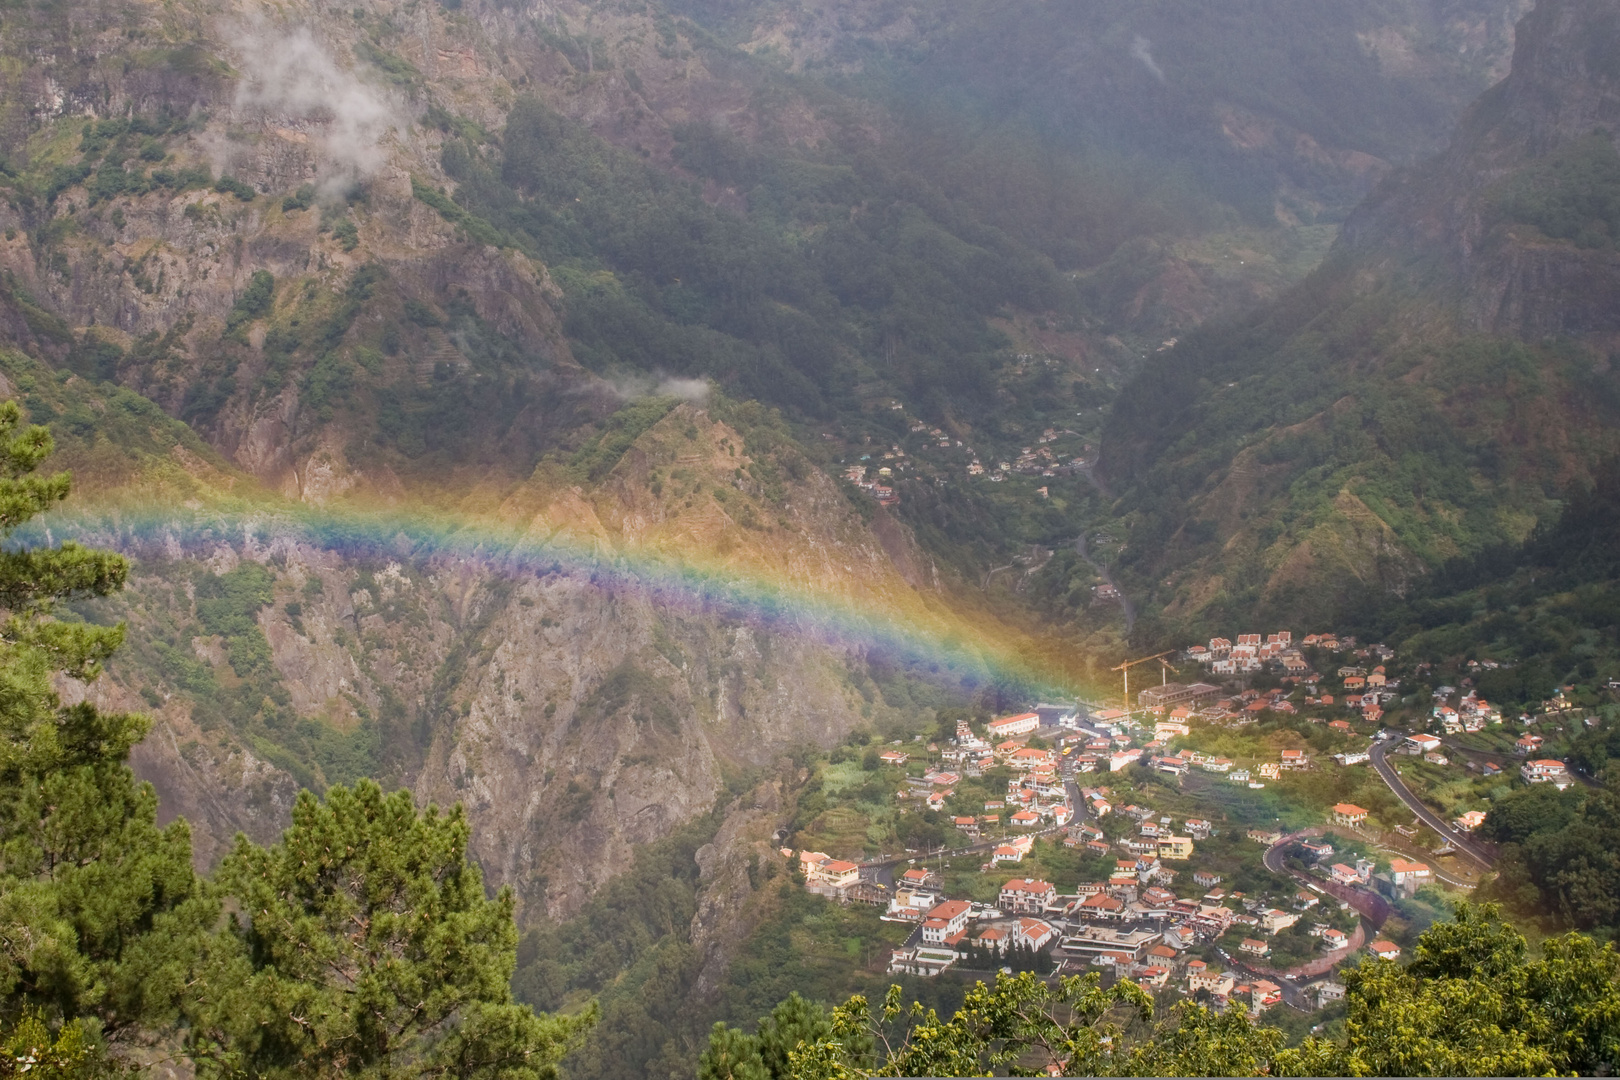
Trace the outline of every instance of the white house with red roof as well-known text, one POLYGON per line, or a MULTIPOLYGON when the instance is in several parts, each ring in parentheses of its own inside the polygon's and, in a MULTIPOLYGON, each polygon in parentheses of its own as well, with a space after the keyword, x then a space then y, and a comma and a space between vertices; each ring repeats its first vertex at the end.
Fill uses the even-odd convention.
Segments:
POLYGON ((1572 780, 1563 762, 1551 759, 1539 759, 1526 762, 1520 769, 1521 776, 1527 783, 1552 783, 1561 790, 1569 786, 1572 780))
POLYGON ((1000 908, 1006 912, 1039 914, 1048 904, 1054 903, 1056 896, 1055 887, 1049 882, 1025 878, 1010 880, 1002 887, 998 902, 1000 908))
POLYGON ((1392 961, 1398 959, 1402 953, 1399 946, 1393 942, 1381 939, 1370 943, 1367 947, 1369 952, 1379 959, 1392 961))
POLYGON ((992 739, 1003 739, 1031 733, 1041 725, 1038 713, 1028 712, 1005 717, 990 721, 987 727, 992 739))
POLYGON ((1057 935, 1056 929, 1044 921, 1026 917, 1018 920, 1016 934, 1018 942, 1027 947, 1038 951, 1054 939, 1057 935))
POLYGON ((1362 825, 1368 816, 1369 811, 1354 804, 1341 803, 1335 805, 1330 811, 1332 819, 1337 824, 1354 827, 1362 825))
POLYGON ((943 902, 929 911, 923 920, 922 929, 922 942, 933 945, 943 945, 946 939, 960 932, 965 928, 971 906, 967 901, 954 900, 943 902))
POLYGON ((1110 772, 1116 772, 1121 771, 1141 758, 1143 751, 1139 747, 1120 751, 1110 756, 1110 772))

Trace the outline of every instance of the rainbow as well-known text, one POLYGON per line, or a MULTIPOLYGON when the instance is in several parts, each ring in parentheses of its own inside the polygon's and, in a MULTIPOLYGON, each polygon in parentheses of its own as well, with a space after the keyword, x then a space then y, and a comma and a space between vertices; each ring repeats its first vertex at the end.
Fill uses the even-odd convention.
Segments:
POLYGON ((295 506, 185 509, 93 508, 82 504, 59 510, 19 531, 10 542, 28 547, 70 539, 120 551, 136 559, 200 553, 220 544, 268 550, 276 544, 299 544, 337 553, 350 561, 467 562, 486 572, 516 579, 560 574, 585 578, 605 594, 635 594, 666 610, 743 620, 776 633, 884 658, 923 678, 972 689, 994 682, 1021 696, 1079 693, 1078 680, 1051 659, 1062 649, 974 612, 970 618, 939 605, 908 610, 791 584, 692 555, 608 545, 563 535, 539 539, 516 526, 432 511, 372 511, 295 506))

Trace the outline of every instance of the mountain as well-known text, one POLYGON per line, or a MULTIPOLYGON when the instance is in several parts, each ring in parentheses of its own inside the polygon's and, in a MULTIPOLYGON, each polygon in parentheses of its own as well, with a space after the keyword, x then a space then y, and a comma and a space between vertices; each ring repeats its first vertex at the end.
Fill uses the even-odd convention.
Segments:
POLYGON ((1215 624, 1252 611, 1312 621, 1375 605, 1447 561, 1526 539, 1538 523, 1556 521, 1561 494, 1615 450, 1620 401, 1613 362, 1620 164, 1615 148, 1620 88, 1614 63, 1616 17, 1611 5, 1580 0, 1542 3, 1520 23, 1511 75, 1472 106, 1443 155, 1386 180, 1348 219, 1323 265, 1290 293, 1246 318, 1204 329, 1147 363, 1110 415, 1099 467, 1125 494, 1117 510, 1129 518, 1128 575, 1165 621, 1215 624))
POLYGON ((1073 689, 1120 638, 1115 609, 1086 607, 1094 577, 1072 540, 1107 511, 1084 471, 1114 391, 1168 338, 1275 296, 1311 268, 1346 209, 1392 167, 1421 158, 1501 65, 1518 0, 1364 0, 1316 9, 1252 2, 1194 10, 1166 5, 737 6, 364 0, 348 5, 42 0, 0 10, 0 391, 52 430, 78 493, 40 536, 75 535, 134 556, 130 590, 115 600, 63 607, 63 617, 129 622, 129 644, 92 691, 100 705, 151 712, 156 722, 133 763, 159 790, 163 816, 191 819, 198 862, 212 864, 235 832, 276 837, 296 792, 372 776, 442 803, 465 802, 486 881, 513 885, 528 938, 525 994, 556 1008, 621 982, 685 1014, 663 1035, 628 1011, 611 1025, 613 1074, 640 1075, 655 1057, 686 1064, 740 954, 781 982, 780 857, 771 838, 795 816, 808 748, 933 733, 944 709, 1020 704, 1039 688, 1073 689), (672 890, 599 953, 580 921, 625 911, 632 888, 672 890), (896 507, 842 482, 852 468, 893 484, 896 507))

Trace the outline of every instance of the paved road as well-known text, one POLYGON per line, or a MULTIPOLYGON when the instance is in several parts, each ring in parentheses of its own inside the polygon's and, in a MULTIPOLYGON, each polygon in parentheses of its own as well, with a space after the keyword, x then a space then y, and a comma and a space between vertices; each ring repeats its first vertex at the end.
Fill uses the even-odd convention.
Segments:
POLYGON ((1263 862, 1267 869, 1275 873, 1288 875, 1333 897, 1348 903, 1376 929, 1382 928, 1390 912, 1389 904, 1383 897, 1366 889, 1320 880, 1286 867, 1283 851, 1295 841, 1323 835, 1326 829, 1313 827, 1283 837, 1279 842, 1269 847, 1263 855, 1263 862))
MULTIPOLYGON (((1448 747, 1459 753, 1492 761, 1504 767, 1504 773, 1510 773, 1517 770, 1523 759, 1520 755, 1480 749, 1469 746, 1450 736, 1440 736, 1443 745, 1448 747)), ((1569 774, 1582 785, 1594 789, 1602 786, 1599 780, 1578 770, 1572 764, 1569 768, 1569 774)))
MULTIPOLYGON (((1106 566, 1092 559, 1088 551, 1085 532, 1082 532, 1075 541, 1076 552, 1106 584, 1113 588, 1123 611, 1125 624, 1124 629, 1126 637, 1130 635, 1137 617, 1136 606, 1112 578, 1106 566)), ((1085 475, 1097 484, 1088 471, 1085 475)), ((1099 491, 1103 490, 1098 483, 1099 491)))
POLYGON ((1381 739, 1373 743, 1369 750, 1370 762, 1392 792, 1422 821, 1460 852, 1485 869, 1492 869, 1494 861, 1490 855, 1460 832, 1443 821, 1409 790, 1386 759, 1386 745, 1381 739))

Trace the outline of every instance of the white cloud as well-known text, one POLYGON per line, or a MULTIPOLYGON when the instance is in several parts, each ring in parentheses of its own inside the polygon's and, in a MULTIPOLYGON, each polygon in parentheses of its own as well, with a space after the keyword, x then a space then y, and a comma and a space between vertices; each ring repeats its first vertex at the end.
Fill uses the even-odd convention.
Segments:
POLYGON ((1140 62, 1156 79, 1162 83, 1166 82, 1166 75, 1155 61, 1151 53, 1151 41, 1138 34, 1134 39, 1129 51, 1130 56, 1140 62))
POLYGON ((380 169, 387 157, 382 144, 389 132, 404 126, 398 112, 383 92, 337 64, 333 57, 304 27, 285 31, 261 23, 241 28, 233 37, 243 75, 237 89, 236 108, 322 123, 324 130, 321 146, 321 194, 336 198, 380 169))

